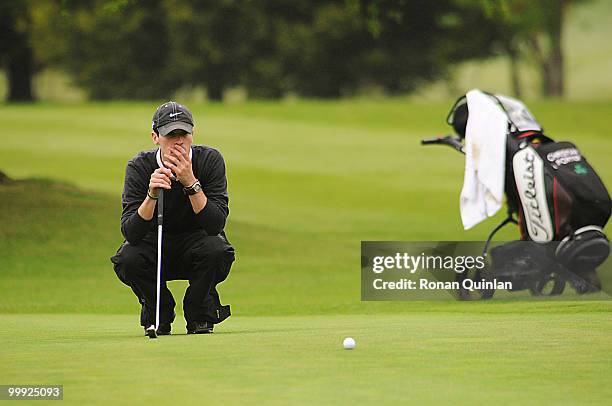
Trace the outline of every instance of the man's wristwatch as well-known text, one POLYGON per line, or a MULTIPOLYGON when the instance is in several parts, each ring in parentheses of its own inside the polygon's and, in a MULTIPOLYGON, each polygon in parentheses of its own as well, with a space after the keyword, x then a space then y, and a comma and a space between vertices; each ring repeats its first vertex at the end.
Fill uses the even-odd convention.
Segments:
POLYGON ((147 192, 148 197, 153 200, 158 200, 158 196, 155 196, 152 192, 150 187, 147 192))
POLYGON ((201 191, 202 191, 202 187, 199 181, 196 181, 194 184, 189 187, 184 187, 183 189, 185 194, 188 195, 194 195, 201 191))

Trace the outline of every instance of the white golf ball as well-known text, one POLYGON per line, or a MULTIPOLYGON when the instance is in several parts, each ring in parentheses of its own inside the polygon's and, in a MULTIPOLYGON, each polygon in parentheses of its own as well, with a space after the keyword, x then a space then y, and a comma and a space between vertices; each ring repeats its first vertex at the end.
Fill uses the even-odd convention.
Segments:
POLYGON ((343 340, 343 345, 344 349, 350 350, 355 348, 356 344, 355 340, 353 338, 349 337, 348 337, 343 340))

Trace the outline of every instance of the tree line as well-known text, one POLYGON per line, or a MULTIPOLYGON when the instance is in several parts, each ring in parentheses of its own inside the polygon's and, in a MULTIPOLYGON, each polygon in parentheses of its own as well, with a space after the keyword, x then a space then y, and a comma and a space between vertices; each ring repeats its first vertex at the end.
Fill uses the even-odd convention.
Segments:
MULTIPOLYGON (((557 96, 563 94, 562 22, 569 0, 257 0, 3 0, 0 4, 0 66, 7 74, 9 101, 33 101, 32 77, 39 70, 50 67, 63 70, 94 99, 162 99, 180 87, 203 86, 211 100, 221 100, 227 88, 241 86, 253 98, 279 98, 291 93, 306 97, 335 98, 354 94, 365 88, 378 88, 388 94, 409 94, 424 83, 447 76, 454 65, 465 60, 505 53, 513 64, 523 57, 535 60, 541 67, 543 94, 557 96)), ((513 80, 515 94, 522 92, 517 75, 513 80)))

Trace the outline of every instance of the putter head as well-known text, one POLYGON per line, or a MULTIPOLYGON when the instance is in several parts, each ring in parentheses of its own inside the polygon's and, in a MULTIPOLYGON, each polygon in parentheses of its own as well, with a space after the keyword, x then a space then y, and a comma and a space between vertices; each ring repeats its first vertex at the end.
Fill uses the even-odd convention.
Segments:
POLYGON ((157 338, 157 333, 155 325, 152 325, 146 329, 147 336, 151 339, 157 338))

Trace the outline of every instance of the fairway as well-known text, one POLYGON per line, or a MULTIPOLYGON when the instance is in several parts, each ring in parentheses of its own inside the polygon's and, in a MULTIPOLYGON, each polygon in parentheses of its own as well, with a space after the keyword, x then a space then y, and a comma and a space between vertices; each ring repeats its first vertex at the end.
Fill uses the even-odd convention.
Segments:
MULTIPOLYGON (((463 158, 449 149, 420 147, 419 139, 449 132, 444 120, 451 103, 415 103, 402 98, 376 101, 354 100, 335 102, 299 101, 282 103, 190 104, 196 120, 195 142, 219 148, 227 163, 231 213, 226 231, 238 254, 229 279, 220 286, 221 302, 231 304, 233 315, 209 336, 186 336, 180 304, 173 328, 175 335, 153 341, 144 337, 138 322, 139 306, 131 291, 117 280, 109 259, 123 240, 119 228, 123 176, 126 162, 140 150, 153 148, 149 135, 151 116, 156 103, 101 103, 0 106, 0 115, 8 132, 0 148, 0 169, 16 181, 0 184, 0 384, 62 384, 67 404, 203 403, 343 404, 402 403, 520 403, 607 404, 612 394, 612 303, 600 300, 493 301, 484 303, 434 302, 360 302, 360 241, 365 240, 483 240, 505 213, 465 232, 459 219, 459 196, 463 175, 463 158), (342 350, 341 342, 346 335, 356 339, 355 351, 342 350)), ((547 102, 528 103, 551 137, 574 141, 608 186, 612 185, 611 139, 608 128, 612 102, 547 102)), ((496 236, 497 241, 518 238, 518 231, 509 225, 496 236)), ((187 283, 173 282, 170 286, 179 304, 187 283)))
POLYGON ((131 316, 73 315, 2 316, 3 328, 0 333, 2 360, 12 365, 9 372, 3 371, 2 382, 27 382, 64 383, 64 400, 72 404, 147 403, 180 404, 199 399, 205 403, 239 404, 243 402, 273 404, 394 404, 478 403, 484 399, 494 404, 545 403, 581 404, 587 396, 590 404, 606 404, 612 395, 608 382, 612 369, 612 355, 609 350, 612 321, 607 313, 586 313, 576 314, 470 314, 352 315, 293 317, 235 317, 209 336, 177 335, 150 340, 140 336, 131 316), (342 350, 341 343, 344 336, 356 337, 356 350, 342 350))

